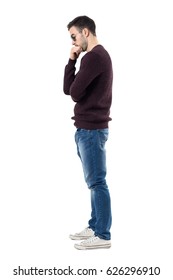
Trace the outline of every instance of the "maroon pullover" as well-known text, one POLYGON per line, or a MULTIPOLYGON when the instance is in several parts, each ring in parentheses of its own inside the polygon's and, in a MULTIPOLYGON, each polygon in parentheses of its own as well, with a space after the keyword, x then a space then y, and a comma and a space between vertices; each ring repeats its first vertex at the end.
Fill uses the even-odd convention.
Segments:
POLYGON ((111 59, 108 53, 102 45, 96 45, 92 50, 88 52, 82 57, 79 70, 76 74, 76 69, 75 65, 77 60, 73 60, 69 59, 68 63, 65 67, 64 76, 64 84, 63 89, 65 94, 70 95, 74 102, 76 102, 74 109, 74 116, 71 118, 75 121, 74 125, 78 128, 89 129, 87 130, 108 128, 108 123, 111 119, 110 116, 110 109, 112 101, 112 89, 113 75, 112 64, 111 59))

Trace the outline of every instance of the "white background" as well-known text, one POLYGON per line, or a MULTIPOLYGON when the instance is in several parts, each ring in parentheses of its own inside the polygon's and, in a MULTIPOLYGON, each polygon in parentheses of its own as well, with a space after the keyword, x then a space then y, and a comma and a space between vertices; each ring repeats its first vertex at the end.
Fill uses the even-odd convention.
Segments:
MULTIPOLYGON (((58 267, 63 268, 70 266, 74 268, 95 268, 105 271, 94 278, 101 279, 112 279, 116 276, 106 276, 105 272, 108 267, 143 266, 160 266, 161 276, 138 276, 137 279, 170 279, 172 262, 172 209, 173 127, 173 53, 172 32, 173 22, 171 1, 138 0, 100 1, 55 1, 51 0, 9 1, 0 1, 0 220, 1 228, 0 233, 1 279, 26 279, 26 276, 13 276, 13 269, 18 267, 27 268, 33 267, 44 268, 58 267), (111 193, 113 218, 112 231, 112 248, 108 250, 79 251, 73 248, 74 242, 68 239, 68 234, 81 230, 86 226, 90 211, 90 201, 89 192, 84 181, 81 165, 76 153, 74 138, 75 128, 71 119, 74 104, 70 97, 63 94, 63 77, 64 69, 69 57, 71 42, 67 28, 68 22, 78 15, 88 15, 96 21, 98 41, 108 50, 112 58, 114 70, 113 101, 111 115, 113 120, 110 124, 110 137, 107 143, 107 160, 108 170, 107 179, 111 193)), ((36 276, 40 279, 55 279, 59 276, 36 276)), ((115 279, 125 279, 129 276, 120 276, 115 279)), ((86 280, 90 276, 80 276, 86 280)), ((36 279, 31 275, 28 279, 36 279)))

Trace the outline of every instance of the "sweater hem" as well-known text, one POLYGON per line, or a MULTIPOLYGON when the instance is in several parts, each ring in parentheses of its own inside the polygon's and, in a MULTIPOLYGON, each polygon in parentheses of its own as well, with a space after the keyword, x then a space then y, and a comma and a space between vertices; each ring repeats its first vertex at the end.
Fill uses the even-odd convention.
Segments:
POLYGON ((75 127, 78 128, 90 130, 101 129, 109 128, 109 124, 108 122, 98 123, 93 123, 79 122, 75 121, 74 124, 75 127))

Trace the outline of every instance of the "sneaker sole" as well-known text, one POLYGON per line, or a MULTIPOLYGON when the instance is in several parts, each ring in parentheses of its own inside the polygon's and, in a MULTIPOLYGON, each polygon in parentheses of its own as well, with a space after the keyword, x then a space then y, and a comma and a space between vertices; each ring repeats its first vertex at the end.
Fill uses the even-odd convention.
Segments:
POLYGON ((94 249, 107 249, 111 247, 111 244, 103 244, 95 246, 82 246, 79 244, 75 244, 74 247, 79 250, 83 250, 94 249))
POLYGON ((69 235, 69 238, 72 240, 84 240, 94 236, 95 235, 89 236, 79 236, 69 235))

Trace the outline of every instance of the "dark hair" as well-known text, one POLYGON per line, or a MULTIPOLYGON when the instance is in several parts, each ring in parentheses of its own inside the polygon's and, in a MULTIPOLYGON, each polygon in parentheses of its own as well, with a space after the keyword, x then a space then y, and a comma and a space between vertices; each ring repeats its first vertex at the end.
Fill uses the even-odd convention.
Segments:
POLYGON ((74 26, 81 31, 83 30, 81 29, 87 28, 95 37, 96 35, 96 26, 94 21, 90 18, 86 16, 79 16, 77 17, 70 22, 69 22, 67 26, 68 30, 73 26, 74 26))

